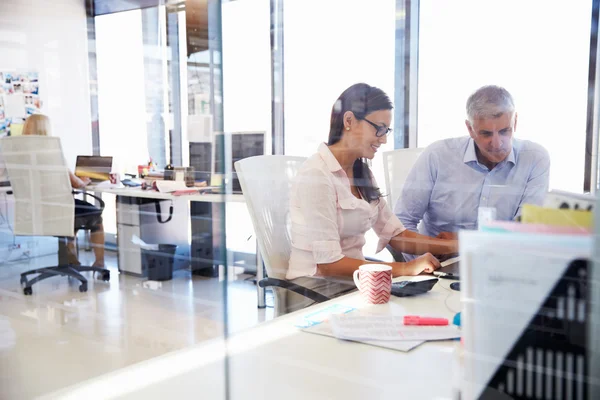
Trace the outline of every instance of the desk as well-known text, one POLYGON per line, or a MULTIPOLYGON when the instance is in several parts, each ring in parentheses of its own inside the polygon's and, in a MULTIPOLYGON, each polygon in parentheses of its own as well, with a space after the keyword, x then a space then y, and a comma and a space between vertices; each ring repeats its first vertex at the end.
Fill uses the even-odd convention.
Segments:
MULTIPOLYGON (((220 218, 219 211, 212 208, 212 203, 241 202, 245 202, 243 194, 210 194, 212 193, 176 196, 170 193, 163 193, 152 190, 143 190, 139 187, 134 188, 130 187, 118 188, 103 186, 98 186, 90 185, 84 190, 92 192, 113 194, 119 196, 151 199, 164 200, 186 200, 192 202, 192 208, 191 212, 192 222, 192 241, 191 254, 192 270, 202 270, 213 265, 201 260, 204 259, 216 259, 212 251, 205 253, 202 258, 196 256, 199 250, 206 248, 206 242, 199 239, 195 239, 193 232, 200 232, 209 233, 208 240, 211 241, 211 249, 215 247, 218 248, 221 244, 217 237, 214 241, 213 238, 213 221, 220 218)), ((256 250, 257 282, 265 277, 263 264, 258 246, 256 250)), ((258 307, 265 308, 265 293, 264 289, 257 285, 258 307)))
POLYGON ((212 193, 188 195, 176 196, 170 193, 163 193, 152 190, 143 190, 139 187, 135 187, 113 188, 94 185, 90 185, 85 188, 86 191, 104 193, 108 193, 122 196, 143 198, 169 200, 178 199, 185 199, 196 202, 220 203, 229 202, 245 202, 244 198, 242 194, 212 194, 212 193))
POLYGON ((408 314, 429 314, 451 318, 460 307, 460 294, 448 288, 450 281, 440 280, 430 293, 412 298, 393 298, 387 305, 366 305, 356 292, 279 318, 233 336, 226 342, 222 339, 213 340, 128 367, 42 397, 46 399, 64 398, 71 399, 93 398, 112 399, 118 398, 137 399, 188 398, 224 399, 227 383, 230 399, 355 399, 453 399, 453 363, 456 341, 428 342, 409 352, 405 353, 303 332, 292 326, 303 314, 334 304, 346 304, 383 313, 388 312, 393 307, 408 314), (229 382, 225 381, 225 364, 229 369, 229 382))

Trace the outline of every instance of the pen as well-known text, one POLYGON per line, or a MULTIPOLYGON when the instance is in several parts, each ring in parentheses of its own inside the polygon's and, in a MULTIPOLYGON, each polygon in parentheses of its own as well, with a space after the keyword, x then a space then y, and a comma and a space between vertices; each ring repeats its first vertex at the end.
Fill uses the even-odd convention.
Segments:
POLYGON ((404 316, 404 325, 432 326, 445 326, 449 324, 448 319, 444 318, 421 317, 419 316, 404 316))

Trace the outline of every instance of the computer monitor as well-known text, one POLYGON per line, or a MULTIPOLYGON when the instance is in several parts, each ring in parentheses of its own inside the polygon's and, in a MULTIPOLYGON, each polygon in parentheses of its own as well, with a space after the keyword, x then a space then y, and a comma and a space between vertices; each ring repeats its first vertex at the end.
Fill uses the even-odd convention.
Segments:
POLYGON ((75 175, 81 178, 85 177, 90 178, 93 182, 97 182, 109 180, 109 176, 112 170, 112 157, 98 156, 83 156, 77 156, 75 171, 75 175))
POLYGON ((225 176, 230 172, 232 176, 231 189, 233 193, 241 193, 241 188, 234 165, 235 162, 244 158, 265 154, 265 132, 238 132, 229 134, 217 133, 214 139, 214 153, 213 151, 214 166, 213 177, 219 178, 225 176), (225 152, 223 152, 223 144, 225 144, 225 152))

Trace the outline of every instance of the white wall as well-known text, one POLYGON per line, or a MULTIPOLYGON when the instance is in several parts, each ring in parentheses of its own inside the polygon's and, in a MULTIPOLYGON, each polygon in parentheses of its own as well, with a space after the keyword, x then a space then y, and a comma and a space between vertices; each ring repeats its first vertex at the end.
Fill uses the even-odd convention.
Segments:
MULTIPOLYGON (((0 0, 0 71, 35 71, 39 72, 40 96, 43 103, 42 112, 50 117, 54 136, 61 137, 66 159, 72 169, 78 154, 91 154, 92 148, 86 15, 83 0, 0 0)), ((12 220, 11 199, 7 205, 3 195, 0 199, 1 214, 6 218, 0 218, 0 263, 18 258, 26 254, 33 256, 57 252, 56 238, 27 238, 19 237, 16 242, 22 248, 9 251, 7 245, 12 243, 12 233, 5 221, 12 220)))
POLYGON ((0 7, 0 70, 9 71, 13 70, 24 71, 34 70, 39 72, 40 96, 43 102, 42 112, 50 117, 54 136, 61 137, 66 160, 73 169, 77 154, 91 154, 92 148, 87 37, 87 30, 84 0, 27 0, 2 0, 0 7))
MULTIPOLYGON (((361 0, 290 0, 285 3, 284 14, 285 136, 285 154, 308 157, 315 153, 319 144, 328 140, 331 111, 334 102, 343 91, 355 83, 363 82, 381 88, 393 101, 394 95, 395 19, 395 0, 376 0, 368 2, 361 0)), ((380 188, 384 186, 382 155, 384 151, 393 150, 393 138, 391 135, 373 160, 372 169, 380 188)))
POLYGON ((271 121, 271 65, 270 42, 270 9, 268 0, 239 0, 222 4, 223 70, 224 131, 229 132, 254 131, 265 131, 270 137, 271 121))
POLYGON ((439 139, 468 135, 464 124, 466 101, 471 92, 486 84, 502 85, 513 94, 519 116, 515 137, 539 142, 548 150, 551 158, 550 188, 579 192, 583 191, 584 159, 586 128, 590 24, 592 1, 531 0, 452 0, 424 0, 420 2, 419 55, 418 146, 424 147, 439 139))

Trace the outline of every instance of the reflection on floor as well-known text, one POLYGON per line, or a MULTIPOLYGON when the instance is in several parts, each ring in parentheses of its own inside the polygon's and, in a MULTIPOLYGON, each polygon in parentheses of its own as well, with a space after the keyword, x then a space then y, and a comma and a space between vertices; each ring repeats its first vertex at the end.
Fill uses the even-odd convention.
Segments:
MULTIPOLYGON (((162 283, 162 287, 154 289, 143 286, 144 279, 118 274, 115 254, 108 253, 107 265, 111 270, 111 283, 88 278, 88 293, 78 292, 79 282, 62 277, 53 278, 35 285, 33 296, 23 296, 18 274, 32 268, 56 264, 56 256, 38 258, 10 264, 0 264, 0 399, 30 398, 59 389, 96 376, 222 335, 224 328, 223 279, 192 276, 189 271, 175 271, 173 280, 162 283)), ((228 310, 229 331, 233 333, 273 318, 272 308, 259 310, 256 305, 256 288, 248 275, 237 275, 230 279, 228 286, 229 305, 228 310)), ((89 265, 93 259, 92 253, 82 252, 80 258, 83 264, 89 265)))

